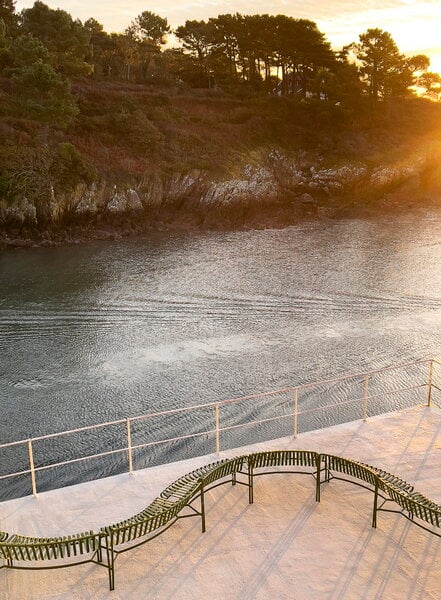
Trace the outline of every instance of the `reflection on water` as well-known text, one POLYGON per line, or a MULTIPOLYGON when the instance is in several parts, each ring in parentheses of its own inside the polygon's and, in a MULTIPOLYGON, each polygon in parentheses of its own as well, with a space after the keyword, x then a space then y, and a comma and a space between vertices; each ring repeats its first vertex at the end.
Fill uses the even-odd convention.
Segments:
POLYGON ((0 442, 4 442, 158 410, 203 403, 405 361, 440 354, 441 294, 441 226, 435 214, 414 214, 406 217, 304 224, 283 230, 196 234, 154 233, 142 239, 93 243, 81 246, 8 252, 0 256, 0 405, 3 417, 0 423, 0 442))

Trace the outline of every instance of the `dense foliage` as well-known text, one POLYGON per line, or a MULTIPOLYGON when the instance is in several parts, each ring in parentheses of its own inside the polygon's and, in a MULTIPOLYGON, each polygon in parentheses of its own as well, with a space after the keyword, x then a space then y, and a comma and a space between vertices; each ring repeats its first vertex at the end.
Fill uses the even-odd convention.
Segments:
POLYGON ((281 95, 298 94, 304 98, 315 97, 325 98, 357 93, 368 93, 374 101, 389 96, 404 96, 416 81, 433 89, 437 83, 435 74, 428 73, 429 61, 425 56, 405 58, 399 51, 390 34, 379 29, 371 29, 361 35, 358 42, 338 53, 332 51, 330 44, 314 22, 285 16, 226 14, 204 21, 188 20, 174 31, 179 47, 164 49, 170 29, 167 19, 146 10, 133 20, 123 33, 107 33, 99 22, 92 18, 83 23, 63 10, 50 8, 39 0, 33 6, 16 14, 13 0, 0 0, 1 67, 4 75, 10 76, 14 61, 16 38, 21 38, 21 46, 32 46, 37 40, 45 49, 44 57, 31 52, 26 58, 22 53, 22 67, 30 67, 38 60, 50 65, 61 78, 73 79, 83 76, 98 80, 121 81, 149 84, 154 83, 195 87, 219 87, 232 93, 243 88, 263 93, 275 93, 281 95))

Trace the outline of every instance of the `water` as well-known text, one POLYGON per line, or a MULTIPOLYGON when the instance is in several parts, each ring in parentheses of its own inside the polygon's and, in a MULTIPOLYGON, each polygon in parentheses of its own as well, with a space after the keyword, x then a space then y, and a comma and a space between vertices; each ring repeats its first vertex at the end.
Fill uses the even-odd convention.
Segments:
MULTIPOLYGON (((348 220, 303 224, 283 230, 238 232, 178 233, 155 232, 143 238, 56 248, 11 251, 0 255, 0 443, 131 416, 228 398, 441 354, 441 223, 436 213, 418 213, 372 220, 348 220)), ((67 450, 52 443, 39 452, 65 458, 67 450)), ((16 465, 16 457, 10 454, 2 459, 2 473, 16 465)), ((82 475, 88 477, 107 473, 90 464, 82 475)), ((103 438, 95 437, 91 446, 102 450, 103 438)), ((104 442, 115 441, 122 431, 107 436, 104 442)), ((73 481, 77 475, 70 473, 63 481, 73 481)), ((182 419, 182 428, 195 425, 182 419)), ((113 473, 122 467, 115 459, 113 473)), ((51 487, 49 475, 43 485, 51 487)))

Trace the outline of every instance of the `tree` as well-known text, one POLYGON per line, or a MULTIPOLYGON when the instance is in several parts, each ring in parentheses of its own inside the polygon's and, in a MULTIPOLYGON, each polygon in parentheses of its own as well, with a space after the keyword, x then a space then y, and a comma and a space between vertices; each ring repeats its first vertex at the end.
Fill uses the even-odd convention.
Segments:
POLYGON ((39 60, 32 64, 23 66, 16 70, 12 78, 14 85, 14 93, 11 99, 10 106, 13 112, 27 118, 36 120, 46 124, 56 124, 63 127, 69 124, 78 111, 75 101, 69 90, 68 82, 61 77, 50 65, 39 60))
POLYGON ((6 28, 4 21, 0 19, 0 73, 3 73, 11 64, 10 44, 11 40, 7 37, 6 28))
POLYGON ((399 95, 407 90, 410 83, 404 57, 400 52, 390 33, 377 28, 368 30, 359 36, 360 43, 353 45, 361 77, 365 83, 369 95, 375 102, 390 95, 399 95))
POLYGON ((148 40, 157 48, 166 43, 166 34, 170 32, 170 27, 166 18, 163 18, 150 11, 145 11, 139 15, 138 15, 126 31, 127 34, 130 35, 139 41, 148 40))
POLYGON ((101 54, 100 61, 103 74, 109 78, 116 78, 114 79, 122 78, 123 65, 119 49, 118 42, 120 35, 115 33, 108 35, 105 44, 101 46, 101 54))
POLYGON ((405 64, 409 74, 410 85, 419 86, 423 85, 425 87, 424 83, 428 82, 428 70, 430 66, 430 59, 426 55, 420 54, 406 59, 405 64))
POLYGON ((23 10, 20 17, 23 31, 36 37, 46 46, 53 57, 53 64, 58 71, 65 76, 72 77, 90 74, 93 69, 87 60, 91 53, 90 42, 90 33, 79 20, 73 20, 70 14, 60 9, 53 10, 41 1, 37 1, 32 8, 23 10))
POLYGON ((426 72, 430 64, 430 59, 425 55, 421 54, 407 58, 401 54, 390 33, 384 31, 380 29, 369 29, 359 36, 360 42, 351 46, 363 82, 371 99, 376 102, 380 99, 384 99, 391 96, 401 96, 411 93, 410 88, 416 85, 426 72))
POLYGON ((29 66, 37 62, 48 63, 50 62, 50 54, 46 47, 36 38, 30 34, 26 34, 15 38, 11 44, 10 51, 12 67, 12 72, 19 72, 16 70, 22 67, 29 66))
POLYGON ((277 69, 281 68, 282 74, 282 93, 293 93, 297 88, 297 92, 305 97, 308 85, 308 81, 315 78, 319 68, 329 68, 334 66, 335 58, 329 44, 314 22, 303 19, 294 19, 279 14, 276 18, 276 31, 275 54, 277 69))
POLYGON ((231 81, 241 80, 255 89, 263 88, 270 89, 274 86, 274 69, 281 70, 283 83, 282 93, 293 93, 293 80, 300 81, 299 86, 305 96, 308 80, 315 77, 318 69, 332 67, 335 61, 335 57, 323 35, 312 21, 297 19, 281 15, 273 16, 267 14, 257 15, 242 15, 238 13, 221 15, 208 21, 188 21, 176 30, 176 35, 181 41, 184 49, 197 58, 203 70, 231 81))
POLYGON ((117 52, 116 45, 112 36, 106 33, 102 24, 90 17, 84 24, 84 28, 88 31, 90 38, 90 54, 87 60, 93 64, 93 74, 95 78, 110 77, 114 68, 113 59, 117 52))
POLYGON ((184 49, 188 50, 191 56, 194 56, 198 62, 200 71, 208 81, 208 87, 211 87, 210 54, 213 48, 215 41, 215 33, 213 25, 204 21, 199 21, 193 20, 191 21, 186 21, 185 25, 177 28, 175 32, 176 37, 181 40, 184 49))
POLYGON ((350 60, 351 44, 336 53, 336 59, 332 71, 335 75, 335 79, 331 83, 327 90, 327 97, 332 100, 342 102, 348 105, 358 103, 362 95, 363 85, 360 80, 358 68, 354 61, 350 60))
POLYGON ((115 38, 117 48, 119 56, 120 56, 124 66, 123 78, 129 81, 132 79, 132 75, 133 69, 139 62, 140 57, 139 52, 138 44, 131 35, 117 35, 115 38))
MULTIPOLYGON (((138 16, 125 31, 125 37, 132 42, 133 46, 136 47, 138 74, 139 81, 151 80, 151 76, 154 76, 157 70, 157 65, 154 57, 159 54, 162 45, 166 43, 166 34, 171 31, 166 19, 159 16, 149 11, 145 11, 138 16)), ((127 50, 129 45, 129 41, 125 45, 127 50)))
POLYGON ((209 23, 214 28, 215 44, 216 51, 224 55, 227 59, 229 67, 229 74, 231 79, 236 80, 238 73, 238 61, 239 49, 238 45, 239 15, 224 14, 217 17, 209 19, 209 23))
POLYGON ((426 94, 430 96, 434 94, 437 98, 441 90, 441 78, 440 74, 432 72, 426 71, 418 78, 417 84, 425 89, 426 94))
POLYGON ((176 37, 181 40, 182 46, 198 59, 202 66, 213 44, 214 38, 214 31, 212 26, 210 26, 206 21, 187 20, 185 25, 178 27, 175 31, 176 37))
POLYGON ((8 35, 12 35, 16 32, 17 26, 17 16, 15 12, 15 0, 0 0, 0 20, 3 21, 8 35))

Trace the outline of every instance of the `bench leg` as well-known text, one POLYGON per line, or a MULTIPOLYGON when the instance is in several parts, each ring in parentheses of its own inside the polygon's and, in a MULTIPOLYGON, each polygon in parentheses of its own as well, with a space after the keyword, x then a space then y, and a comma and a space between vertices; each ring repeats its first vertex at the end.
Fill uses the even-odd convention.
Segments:
POLYGON ((376 479, 374 494, 373 512, 372 521, 372 527, 374 528, 378 527, 377 526, 378 498, 378 479, 376 479))
POLYGON ((113 544, 114 543, 110 542, 110 548, 109 546, 109 541, 107 538, 106 543, 106 551, 107 565, 109 580, 109 588, 112 592, 115 588, 115 582, 114 561, 114 557, 113 544))
POLYGON ((200 499, 201 507, 201 524, 202 532, 203 534, 206 530, 205 508, 204 488, 202 486, 201 491, 200 499))
POLYGON ((316 482, 316 502, 320 502, 321 488, 321 457, 319 454, 317 460, 316 482))
POLYGON ((249 467, 248 473, 248 477, 249 497, 249 504, 253 504, 254 500, 253 485, 253 471, 252 467, 249 467))
POLYGON ((232 476, 232 486, 235 486, 236 484, 236 473, 233 473, 232 476))

